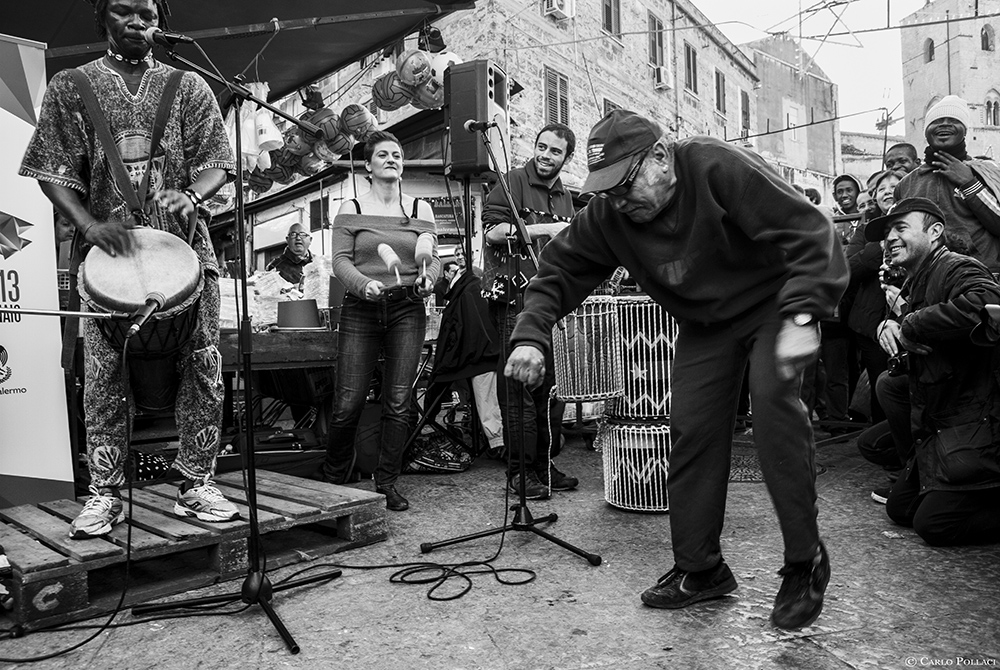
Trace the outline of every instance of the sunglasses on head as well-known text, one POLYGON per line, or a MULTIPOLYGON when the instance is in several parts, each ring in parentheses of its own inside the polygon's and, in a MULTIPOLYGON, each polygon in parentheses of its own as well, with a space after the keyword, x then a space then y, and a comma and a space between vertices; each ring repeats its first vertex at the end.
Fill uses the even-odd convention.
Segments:
POLYGON ((618 185, 604 192, 611 196, 620 197, 625 195, 629 192, 637 178, 642 164, 648 152, 647 148, 640 156, 626 175, 623 181, 618 185))

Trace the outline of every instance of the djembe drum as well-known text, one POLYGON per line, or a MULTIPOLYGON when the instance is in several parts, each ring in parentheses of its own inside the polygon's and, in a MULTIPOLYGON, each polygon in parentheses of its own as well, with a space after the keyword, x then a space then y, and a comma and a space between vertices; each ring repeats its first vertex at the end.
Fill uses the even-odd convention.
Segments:
POLYGON ((607 403, 606 412, 610 418, 628 420, 664 420, 669 416, 670 396, 670 377, 677 331, 676 324, 664 308, 645 295, 616 297, 621 333, 622 366, 625 372, 624 393, 607 403))
POLYGON ((608 422, 602 426, 596 439, 602 452, 605 499, 610 504, 623 510, 649 512, 669 512, 667 488, 670 440, 669 427, 663 424, 615 423, 608 422))
POLYGON ((579 402, 610 399, 621 394, 623 387, 623 374, 621 361, 619 317, 614 298, 593 296, 587 299, 575 310, 562 319, 552 331, 553 350, 556 384, 554 392, 561 400, 579 402))
POLYGON ((191 337, 197 324, 197 306, 203 283, 201 264, 194 250, 178 237, 163 231, 147 228, 129 230, 132 240, 131 253, 112 256, 95 246, 89 251, 79 271, 79 288, 82 299, 92 312, 138 312, 152 293, 163 297, 163 303, 132 338, 126 338, 132 320, 100 319, 97 324, 106 341, 119 352, 128 347, 129 376, 134 402, 138 407, 155 411, 170 409, 174 405, 179 379, 176 369, 177 355, 191 337))

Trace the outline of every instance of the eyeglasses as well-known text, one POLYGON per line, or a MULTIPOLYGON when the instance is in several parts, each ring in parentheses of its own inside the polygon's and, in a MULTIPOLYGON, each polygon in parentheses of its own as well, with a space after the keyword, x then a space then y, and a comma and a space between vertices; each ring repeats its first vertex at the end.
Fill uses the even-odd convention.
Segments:
POLYGON ((622 182, 618 185, 605 191, 606 194, 616 197, 621 197, 627 194, 631 189, 638 176, 642 164, 648 153, 647 149, 640 157, 629 171, 622 182))
POLYGON ((289 232, 288 237, 292 239, 310 239, 311 237, 310 233, 298 232, 290 233, 289 232))

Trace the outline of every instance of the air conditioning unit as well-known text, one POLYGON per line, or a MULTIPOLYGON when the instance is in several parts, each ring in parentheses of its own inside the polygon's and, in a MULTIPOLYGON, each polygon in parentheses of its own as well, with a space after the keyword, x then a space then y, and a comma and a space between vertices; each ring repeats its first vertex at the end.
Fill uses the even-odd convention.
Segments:
POLYGON ((653 68, 653 72, 654 88, 662 90, 672 88, 674 83, 672 73, 667 66, 658 66, 653 68))
POLYGON ((556 19, 566 19, 574 16, 574 0, 543 0, 543 14, 546 16, 551 16, 556 19))

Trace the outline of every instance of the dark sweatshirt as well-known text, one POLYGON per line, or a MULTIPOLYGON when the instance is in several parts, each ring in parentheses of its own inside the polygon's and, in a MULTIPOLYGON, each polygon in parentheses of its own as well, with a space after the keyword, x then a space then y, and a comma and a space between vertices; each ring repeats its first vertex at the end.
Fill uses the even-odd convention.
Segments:
POLYGON ((541 268, 526 290, 525 306, 511 338, 514 344, 531 344, 545 351, 554 322, 577 306, 620 264, 630 271, 641 287, 676 319, 711 324, 729 321, 776 296, 781 315, 807 313, 819 318, 830 316, 848 284, 848 272, 843 250, 829 218, 779 177, 758 155, 714 138, 697 136, 675 142, 676 192, 672 202, 650 223, 637 223, 615 211, 606 197, 597 195, 575 218, 572 224, 545 247, 540 258, 541 268))

